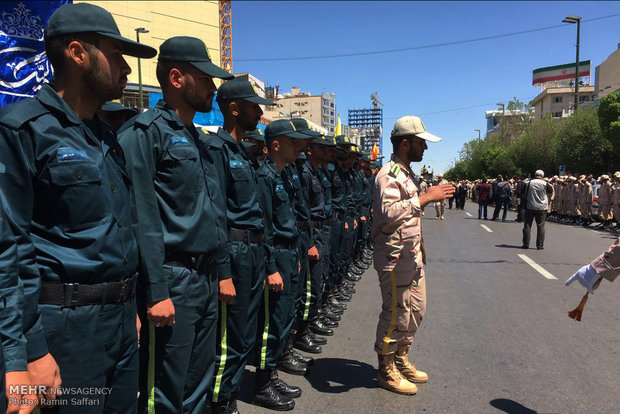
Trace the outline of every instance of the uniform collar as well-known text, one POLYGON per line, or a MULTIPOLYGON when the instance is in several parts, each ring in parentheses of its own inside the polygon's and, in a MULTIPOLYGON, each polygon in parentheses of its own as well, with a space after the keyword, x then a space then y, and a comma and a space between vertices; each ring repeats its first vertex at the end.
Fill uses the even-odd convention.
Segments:
POLYGON ((226 142, 230 144, 234 144, 235 146, 239 147, 239 145, 235 139, 225 130, 221 127, 220 127, 217 132, 217 136, 219 137, 226 142))
POLYGON ((270 171, 277 176, 280 176, 281 172, 279 171, 278 170, 275 164, 271 159, 267 158, 263 161, 263 162, 268 170, 270 171))
POLYGON ((71 123, 77 125, 82 124, 81 120, 70 106, 58 94, 49 84, 44 84, 39 92, 37 93, 36 97, 42 105, 54 112, 54 113, 63 117, 71 123))
POLYGON ((409 165, 406 165, 396 154, 392 154, 391 157, 391 161, 392 161, 398 164, 406 171, 408 175, 412 175, 412 172, 409 165))
POLYGON ((184 128, 186 126, 179 117, 175 110, 168 105, 162 98, 157 103, 155 107, 162 113, 163 118, 172 123, 176 124, 180 128, 184 128))

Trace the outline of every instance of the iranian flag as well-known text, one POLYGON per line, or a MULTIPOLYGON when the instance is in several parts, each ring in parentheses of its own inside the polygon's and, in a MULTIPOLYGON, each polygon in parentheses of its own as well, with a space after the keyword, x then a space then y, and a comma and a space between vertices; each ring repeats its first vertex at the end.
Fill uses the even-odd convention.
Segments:
MULTIPOLYGON (((570 63, 561 65, 545 67, 536 69, 533 72, 533 80, 532 84, 536 85, 559 80, 570 79, 575 79, 575 63, 570 63)), ((579 77, 590 77, 591 64, 590 60, 579 62, 579 77)))

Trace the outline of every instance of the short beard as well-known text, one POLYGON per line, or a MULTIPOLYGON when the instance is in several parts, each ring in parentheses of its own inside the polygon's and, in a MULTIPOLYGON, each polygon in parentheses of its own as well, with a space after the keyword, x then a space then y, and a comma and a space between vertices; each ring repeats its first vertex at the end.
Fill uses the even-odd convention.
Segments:
POLYGON ((96 54, 94 51, 88 50, 91 63, 84 74, 84 80, 86 87, 90 90, 92 94, 98 97, 100 102, 104 103, 111 100, 121 98, 123 94, 123 89, 117 86, 114 86, 110 75, 106 73, 102 69, 98 62, 96 54))
POLYGON ((182 97, 183 101, 194 110, 198 112, 209 113, 212 109, 212 101, 206 101, 201 98, 194 92, 194 88, 190 88, 183 89, 182 97))
POLYGON ((418 162, 422 160, 422 156, 416 153, 415 149, 412 144, 412 146, 409 149, 408 153, 407 154, 408 157, 411 162, 418 162))

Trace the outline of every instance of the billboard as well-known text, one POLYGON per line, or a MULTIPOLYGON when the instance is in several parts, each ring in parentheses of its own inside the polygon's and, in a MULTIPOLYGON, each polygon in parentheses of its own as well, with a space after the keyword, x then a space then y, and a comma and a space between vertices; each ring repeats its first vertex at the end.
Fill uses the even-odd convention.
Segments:
MULTIPOLYGON (((539 86, 552 82, 571 79, 575 79, 575 72, 576 62, 567 64, 545 67, 540 68, 533 70, 533 76, 532 85, 539 86)), ((590 77, 591 65, 590 60, 579 62, 579 77, 590 77)))

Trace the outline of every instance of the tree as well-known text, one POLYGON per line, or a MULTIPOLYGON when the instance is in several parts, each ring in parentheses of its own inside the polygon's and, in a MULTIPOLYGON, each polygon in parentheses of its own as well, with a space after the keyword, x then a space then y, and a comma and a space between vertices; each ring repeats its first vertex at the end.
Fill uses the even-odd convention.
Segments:
POLYGON ((611 144, 617 153, 620 153, 620 91, 608 95, 601 99, 597 115, 598 115, 599 126, 605 139, 611 144))

